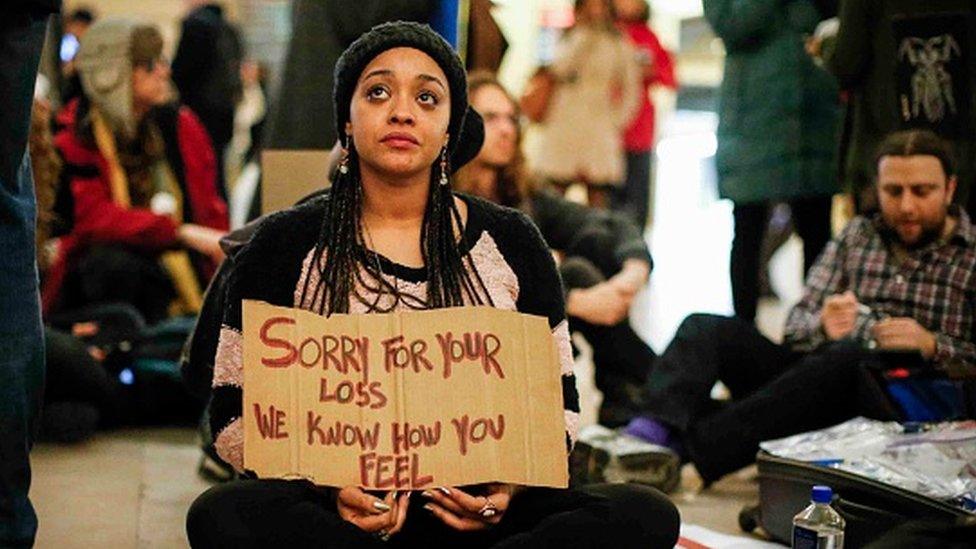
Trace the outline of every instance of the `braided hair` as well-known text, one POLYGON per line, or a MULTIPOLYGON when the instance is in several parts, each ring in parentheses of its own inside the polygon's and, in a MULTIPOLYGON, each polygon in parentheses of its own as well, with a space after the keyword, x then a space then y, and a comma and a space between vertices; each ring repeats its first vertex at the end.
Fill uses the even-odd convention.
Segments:
POLYGON ((440 185, 441 172, 446 166, 431 170, 428 197, 421 229, 421 251, 425 267, 428 287, 426 300, 405 292, 385 278, 377 256, 366 249, 362 221, 363 193, 357 151, 350 141, 344 161, 347 169, 337 172, 309 268, 317 270, 319 275, 314 287, 310 287, 311 276, 306 276, 299 303, 309 305, 320 314, 348 313, 351 299, 356 299, 371 312, 388 312, 401 302, 410 309, 429 309, 458 306, 494 304, 469 252, 470 246, 464 235, 463 224, 450 185, 440 185), (379 306, 384 295, 393 296, 393 304, 386 308, 379 306), (455 227, 459 229, 460 239, 455 237, 455 227), (368 295, 360 294, 361 287, 368 295), (327 249, 327 260, 322 262, 327 249))

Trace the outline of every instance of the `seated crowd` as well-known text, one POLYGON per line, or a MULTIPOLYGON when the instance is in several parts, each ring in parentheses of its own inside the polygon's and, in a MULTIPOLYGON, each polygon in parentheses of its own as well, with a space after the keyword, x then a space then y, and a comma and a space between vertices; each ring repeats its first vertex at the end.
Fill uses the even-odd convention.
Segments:
POLYGON ((902 421, 939 421, 973 416, 974 397, 960 381, 976 369, 976 230, 966 212, 954 204, 957 171, 951 143, 924 129, 887 135, 875 155, 877 214, 857 216, 824 249, 809 270, 801 300, 789 312, 782 344, 763 337, 751 320, 696 313, 685 319, 660 357, 634 330, 630 318, 636 295, 646 287, 654 265, 639 222, 621 212, 572 203, 530 171, 523 156, 520 105, 490 73, 466 74, 456 53, 424 26, 402 23, 376 27, 348 48, 337 64, 334 97, 342 153, 330 189, 318 191, 284 213, 258 219, 231 233, 212 141, 195 114, 173 98, 161 34, 154 26, 109 17, 88 28, 76 61, 81 93, 47 123, 39 105, 31 144, 37 182, 44 318, 49 371, 41 435, 64 442, 85 439, 99 425, 203 419, 204 469, 222 480, 237 479, 201 495, 189 513, 188 530, 193 546, 248 546, 272 539, 301 541, 324 536, 352 546, 399 539, 514 547, 579 540, 599 545, 594 528, 614 528, 622 541, 673 547, 678 524, 673 506, 656 493, 594 485, 562 491, 496 485, 424 495, 377 498, 357 488, 325 490, 306 482, 257 479, 242 465, 241 299, 257 299, 325 314, 420 309, 482 304, 545 316, 560 347, 567 441, 575 443, 579 419, 570 334, 579 334, 593 349, 594 383, 603 396, 598 423, 658 446, 661 453, 692 463, 706 485, 753 462, 762 441, 831 426, 856 416, 902 421), (401 159, 374 136, 387 125, 420 135, 401 159), (730 399, 711 398, 717 381, 727 386, 730 399), (168 377, 148 365, 171 364, 168 377), (479 515, 489 503, 499 517, 479 515), (188 389, 177 383, 179 363, 188 389))

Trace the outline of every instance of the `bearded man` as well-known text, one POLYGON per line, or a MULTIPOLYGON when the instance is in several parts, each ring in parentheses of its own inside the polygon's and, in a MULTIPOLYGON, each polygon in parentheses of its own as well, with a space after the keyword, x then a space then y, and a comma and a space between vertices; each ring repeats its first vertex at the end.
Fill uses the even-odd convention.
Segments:
POLYGON ((964 386, 953 378, 971 376, 976 364, 976 232, 966 212, 951 203, 958 183, 950 145, 928 130, 912 130, 889 135, 881 144, 876 155, 876 190, 881 212, 871 217, 858 216, 826 247, 809 273, 803 297, 788 316, 783 345, 765 339, 750 322, 712 315, 693 315, 686 319, 648 377, 643 413, 629 423, 626 433, 676 450, 693 463, 707 484, 752 462, 762 441, 827 427, 859 415, 884 420, 938 421, 966 416, 964 386), (712 401, 709 390, 720 379, 733 395, 729 402, 712 401))

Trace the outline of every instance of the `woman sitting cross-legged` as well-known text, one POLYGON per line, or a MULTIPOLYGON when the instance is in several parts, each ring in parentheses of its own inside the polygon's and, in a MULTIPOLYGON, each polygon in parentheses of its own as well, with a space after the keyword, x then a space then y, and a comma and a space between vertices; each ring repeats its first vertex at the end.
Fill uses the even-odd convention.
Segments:
POLYGON ((199 309, 202 291, 223 255, 217 243, 228 227, 227 206, 218 195, 215 158, 209 137, 193 112, 171 101, 169 64, 163 55, 163 38, 156 26, 123 17, 108 17, 93 25, 82 39, 77 59, 84 95, 66 105, 57 118, 61 128, 53 140, 63 160, 62 190, 55 208, 67 230, 57 247, 57 256, 45 277, 42 294, 45 316, 108 303, 125 303, 135 308, 150 325, 176 314, 195 314, 199 309))
MULTIPOLYGON (((480 148, 483 134, 480 117, 469 111, 463 65, 448 44, 426 26, 400 22, 377 26, 345 50, 337 65, 334 93, 337 126, 346 150, 330 194, 266 218, 238 254, 226 290, 226 306, 215 365, 211 420, 220 457, 243 472, 241 319, 242 299, 255 299, 323 314, 361 314, 479 305, 487 305, 546 317, 560 350, 567 440, 570 444, 577 431, 578 403, 560 281, 551 255, 536 229, 523 214, 451 192, 451 169, 471 159, 480 148)), ((677 525, 673 506, 648 507, 611 495, 500 484, 374 495, 352 485, 339 489, 316 486, 306 481, 249 478, 216 486, 196 499, 187 516, 188 539, 193 547, 568 547, 645 547, 661 531, 673 546, 677 525), (631 513, 616 512, 615 502, 626 501, 631 513)))

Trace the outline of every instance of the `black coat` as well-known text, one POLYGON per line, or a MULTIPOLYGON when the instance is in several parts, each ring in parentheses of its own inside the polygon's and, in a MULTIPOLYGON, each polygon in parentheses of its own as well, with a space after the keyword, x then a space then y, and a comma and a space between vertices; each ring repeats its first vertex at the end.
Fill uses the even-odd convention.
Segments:
POLYGON ((853 118, 849 142, 845 143, 845 180, 856 192, 871 185, 875 171, 874 150, 889 132, 911 128, 928 128, 953 141, 960 169, 957 201, 976 180, 976 137, 976 4, 969 0, 844 0, 839 13, 840 27, 836 39, 824 43, 824 55, 827 68, 836 76, 842 88, 851 92, 853 118), (935 48, 940 60, 920 63, 919 51, 936 45, 947 36, 953 37, 949 48, 935 48), (947 99, 952 95, 952 106, 947 99))
POLYGON ((222 8, 215 5, 205 5, 191 12, 183 21, 181 38, 172 65, 172 78, 180 93, 182 103, 190 107, 199 117, 210 135, 218 155, 230 141, 233 133, 234 114, 237 102, 241 95, 240 65, 243 57, 243 47, 238 33, 223 17, 222 8))
POLYGON ((281 88, 270 117, 267 149, 330 149, 336 141, 332 96, 333 82, 333 69, 340 55, 354 40, 377 24, 397 20, 426 22, 436 6, 436 0, 357 0, 352 10, 348 0, 295 0, 292 19, 295 23, 284 68, 281 88))

